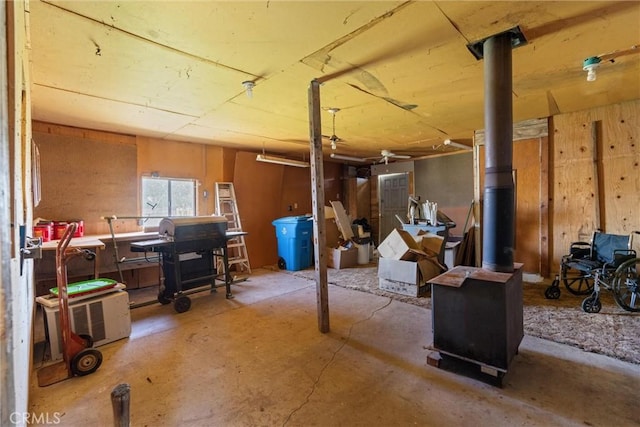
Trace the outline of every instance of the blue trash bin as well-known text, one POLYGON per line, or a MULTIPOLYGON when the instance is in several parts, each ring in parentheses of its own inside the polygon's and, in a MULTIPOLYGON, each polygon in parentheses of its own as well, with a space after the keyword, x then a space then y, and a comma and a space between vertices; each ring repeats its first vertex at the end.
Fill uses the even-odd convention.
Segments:
POLYGON ((279 267, 290 271, 297 271, 311 266, 313 253, 312 246, 313 224, 312 217, 308 216, 291 216, 277 219, 272 222, 275 227, 278 245, 279 267))

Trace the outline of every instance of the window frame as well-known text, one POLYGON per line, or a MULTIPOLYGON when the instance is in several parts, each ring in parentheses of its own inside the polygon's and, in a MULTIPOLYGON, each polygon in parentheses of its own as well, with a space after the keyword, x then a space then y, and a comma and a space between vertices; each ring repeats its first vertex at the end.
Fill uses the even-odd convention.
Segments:
MULTIPOLYGON (((197 216, 199 207, 198 204, 198 195, 197 190, 200 184, 198 180, 194 178, 185 178, 162 176, 152 174, 141 176, 140 183, 140 194, 139 198, 140 206, 139 210, 141 219, 140 223, 146 228, 157 228, 162 218, 168 217, 185 216, 197 216), (162 212, 158 212, 152 215, 151 212, 146 212, 145 207, 148 202, 144 197, 148 197, 146 190, 146 182, 166 182, 166 191, 164 195, 166 198, 166 207, 162 212), (193 192, 192 197, 192 204, 188 207, 193 209, 193 215, 183 215, 171 214, 180 208, 175 206, 172 185, 175 183, 191 183, 193 192)), ((156 204, 160 203, 159 199, 156 204)))

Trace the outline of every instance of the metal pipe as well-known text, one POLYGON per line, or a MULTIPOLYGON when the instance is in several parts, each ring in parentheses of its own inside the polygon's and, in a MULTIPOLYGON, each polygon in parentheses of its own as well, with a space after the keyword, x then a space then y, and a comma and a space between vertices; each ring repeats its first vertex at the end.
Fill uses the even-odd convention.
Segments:
POLYGON ((482 267, 491 271, 506 272, 513 272, 513 257, 515 229, 515 214, 514 185, 512 173, 513 143, 512 92, 512 50, 511 37, 507 32, 488 38, 484 43, 484 83, 485 101, 484 105, 485 115, 485 179, 483 229, 483 254, 482 267))

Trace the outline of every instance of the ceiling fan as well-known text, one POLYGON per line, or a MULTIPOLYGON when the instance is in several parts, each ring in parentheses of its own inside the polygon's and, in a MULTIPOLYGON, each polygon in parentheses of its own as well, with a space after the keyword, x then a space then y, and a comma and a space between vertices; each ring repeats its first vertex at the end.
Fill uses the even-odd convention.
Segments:
MULTIPOLYGON (((385 149, 381 150, 381 156, 382 156, 378 161, 378 163, 381 163, 388 164, 389 159, 393 158, 398 159, 409 159, 412 157, 408 155, 404 155, 396 154, 389 150, 385 149)), ((373 159, 377 159, 377 157, 373 157, 375 158, 370 158, 373 159)))

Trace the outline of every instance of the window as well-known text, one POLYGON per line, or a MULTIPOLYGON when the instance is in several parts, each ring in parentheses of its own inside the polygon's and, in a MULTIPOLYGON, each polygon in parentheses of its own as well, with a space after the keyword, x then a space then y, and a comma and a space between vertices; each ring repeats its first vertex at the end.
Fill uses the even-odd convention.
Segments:
POLYGON ((196 216, 196 180, 190 179, 158 178, 154 177, 142 177, 141 206, 141 216, 146 217, 143 224, 147 227, 151 227, 158 226, 162 217, 173 216, 196 216))

